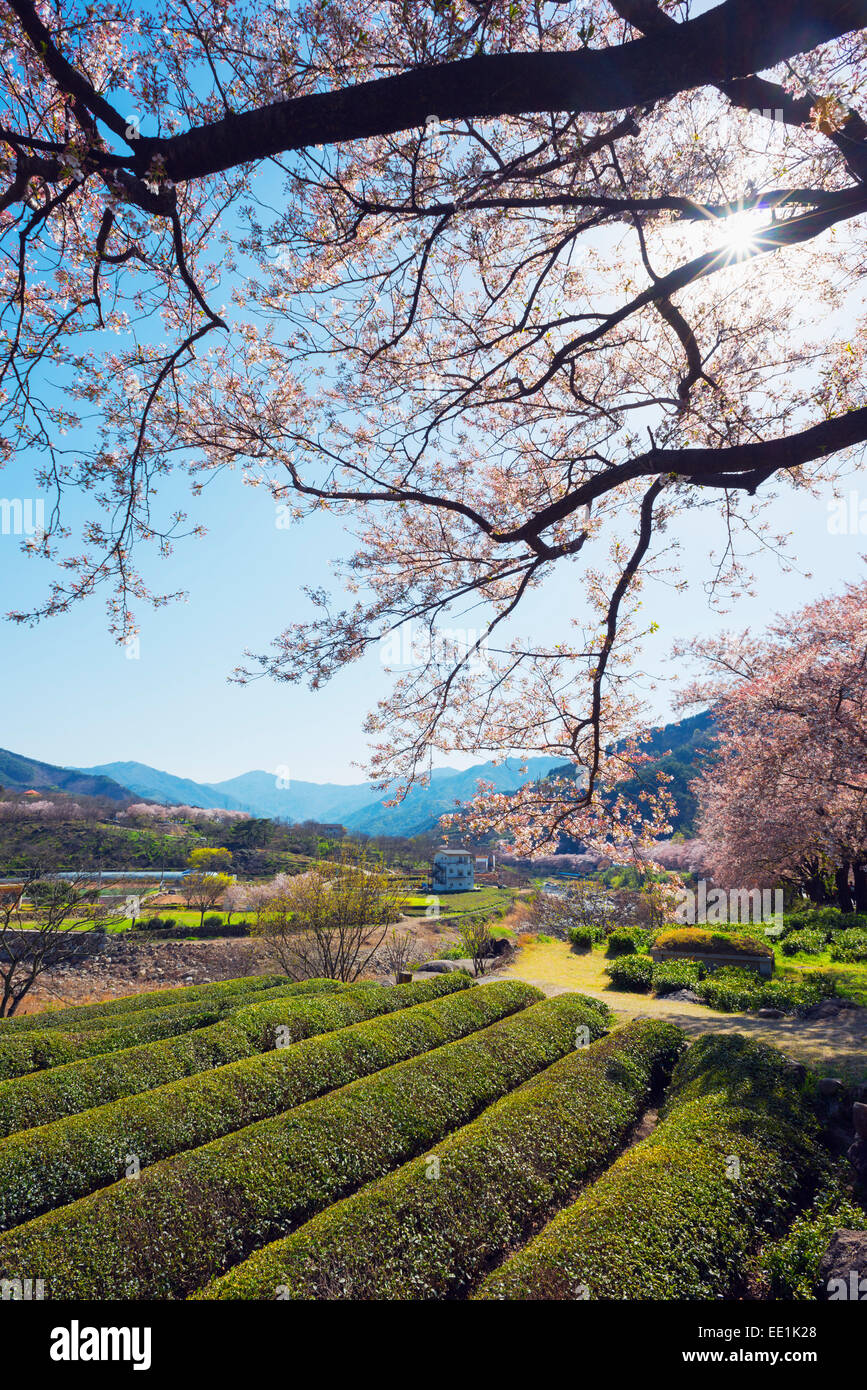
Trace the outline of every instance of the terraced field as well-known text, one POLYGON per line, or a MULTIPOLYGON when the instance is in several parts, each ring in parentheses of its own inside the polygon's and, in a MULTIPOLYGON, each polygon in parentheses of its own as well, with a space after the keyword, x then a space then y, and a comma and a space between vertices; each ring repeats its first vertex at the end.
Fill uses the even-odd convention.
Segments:
POLYGON ((735 1035, 703 1037, 688 1049, 684 1031, 665 1019, 635 1020, 612 1030, 613 1014, 602 1001, 571 992, 549 999, 526 982, 508 979, 478 988, 463 974, 392 987, 258 978, 129 998, 0 1024, 0 1280, 42 1280, 46 1299, 183 1299, 726 1298, 740 1295, 747 1261, 760 1236, 782 1231, 809 1203, 826 1161, 810 1101, 811 1080, 770 1046, 735 1035), (633 1142, 649 1106, 662 1102, 660 1124, 638 1144, 633 1142))

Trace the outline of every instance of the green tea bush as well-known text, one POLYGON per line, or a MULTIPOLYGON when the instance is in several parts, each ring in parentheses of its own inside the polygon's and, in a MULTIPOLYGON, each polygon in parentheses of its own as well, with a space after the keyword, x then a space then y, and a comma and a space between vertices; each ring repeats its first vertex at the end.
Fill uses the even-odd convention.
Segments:
POLYGON ((867 929, 845 929, 835 936, 830 951, 831 959, 837 962, 858 962, 867 961, 867 929))
POLYGON ((611 961, 605 969, 615 987, 624 991, 645 992, 651 988, 653 972, 653 961, 648 955, 624 955, 611 961))
POLYGON ((777 1235, 812 1196, 827 1167, 809 1097, 809 1083, 801 1083, 781 1052, 740 1035, 703 1035, 679 1061, 661 1119, 652 1135, 623 1155, 534 1239, 487 1277, 476 1296, 506 1300, 548 1299, 687 1300, 735 1298, 742 1294, 750 1256, 762 1237, 777 1235))
POLYGON ((828 934, 825 930, 813 928, 791 932, 784 937, 781 944, 782 953, 787 956, 799 953, 810 954, 820 954, 825 951, 828 938, 828 934))
POLYGON ((567 933, 568 939, 578 950, 590 950, 595 943, 601 939, 604 933, 602 928, 589 925, 579 925, 570 928, 567 933))
POLYGON ((652 969, 652 987, 658 995, 663 996, 684 989, 691 989, 706 976, 706 968, 702 963, 684 960, 654 962, 652 969))
POLYGON ((636 954, 646 948, 650 939, 649 933, 645 930, 636 926, 616 928, 608 934, 606 941, 606 950, 608 955, 613 956, 620 954, 636 954))
POLYGON ((142 1044, 179 1035, 208 1026, 220 1018, 220 1008, 204 1003, 194 1002, 172 1008, 145 1010, 110 1016, 112 1027, 88 1028, 79 1033, 71 1033, 58 1030, 30 1030, 10 1038, 0 1037, 0 1081, 55 1067, 80 1059, 122 1050, 138 1043, 142 1044))
POLYGON ((137 1047, 0 1084, 0 1135, 7 1135, 164 1085, 177 1079, 230 1063, 275 1045, 279 1026, 282 1044, 332 1030, 417 1001, 470 986, 469 978, 459 972, 453 980, 427 993, 406 993, 413 987, 355 986, 340 991, 332 980, 306 981, 294 986, 282 986, 279 999, 265 998, 258 1006, 244 1006, 218 1024, 192 1032, 185 1037, 137 1047))
POLYGON ((123 1177, 129 1154, 134 1154, 140 1168, 273 1115, 376 1070, 487 1026, 536 1000, 537 992, 520 982, 508 982, 483 990, 459 989, 453 976, 394 988, 392 1009, 379 1008, 377 1018, 307 1039, 263 1056, 252 1057, 0 1140, 0 1229, 11 1227, 123 1177))
POLYGON ((768 1297, 788 1301, 813 1300, 817 1297, 820 1265, 835 1229, 867 1230, 867 1211, 850 1199, 838 1182, 832 1181, 818 1195, 809 1211, 797 1216, 784 1235, 767 1243, 761 1252, 758 1266, 766 1281, 768 1297))
POLYGON ((90 1026, 104 1026, 101 1021, 111 1016, 137 1010, 157 1008, 203 1000, 231 1000, 232 996, 248 994, 286 984, 286 977, 278 974, 236 978, 228 981, 196 986, 187 986, 120 997, 98 1003, 45 1010, 35 1014, 22 1015, 0 1020, 0 1039, 28 1029, 44 1030, 58 1028, 77 1031, 90 1026))
MULTIPOLYGON (((202 1286, 264 1244, 281 1237, 326 1206, 428 1149, 494 1102, 573 1049, 578 1027, 598 1036, 606 1028, 609 1011, 597 1001, 566 994, 536 1004, 477 1033, 357 1081, 323 1097, 145 1169, 136 1181, 123 1181, 0 1235, 0 1277, 44 1278, 49 1298, 147 1299, 180 1297, 202 1286)), ((486 995, 491 986, 470 993, 486 995)))
POLYGON ((833 983, 828 979, 822 980, 819 975, 795 980, 780 979, 766 980, 753 971, 736 967, 726 967, 715 971, 697 985, 696 990, 705 1004, 724 1012, 754 1011, 760 1008, 776 1008, 787 1014, 804 1013, 834 991, 833 983))
POLYGON ((654 1089, 667 1080, 685 1042, 683 1032, 665 1021, 639 1021, 559 1061, 489 1109, 480 1118, 436 1145, 437 1181, 428 1179, 430 1157, 418 1159, 323 1212, 289 1237, 258 1252, 200 1293, 201 1298, 252 1299, 284 1298, 377 1300, 457 1298, 563 1202, 575 1189, 618 1154, 654 1089))

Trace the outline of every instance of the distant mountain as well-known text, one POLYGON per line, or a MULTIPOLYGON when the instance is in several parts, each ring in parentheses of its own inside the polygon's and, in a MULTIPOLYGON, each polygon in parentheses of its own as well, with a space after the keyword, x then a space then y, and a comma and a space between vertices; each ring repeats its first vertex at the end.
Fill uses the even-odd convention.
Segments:
MULTIPOLYGON (((116 796, 122 797, 127 787, 135 796, 163 803, 246 811, 254 816, 298 823, 306 820, 344 825, 347 830, 375 835, 409 836, 435 829, 440 816, 473 799, 479 779, 492 783, 497 791, 510 793, 529 781, 537 781, 559 767, 555 758, 531 757, 524 764, 516 757, 499 764, 485 762, 464 770, 441 768, 432 770, 428 787, 415 787, 399 806, 385 806, 386 795, 364 783, 340 784, 290 780, 285 786, 277 773, 257 770, 215 783, 199 783, 135 762, 116 762, 70 771, 49 767, 50 773, 79 780, 82 794, 86 778, 117 787, 116 796)), ((673 778, 671 789, 679 809, 674 829, 692 830, 696 804, 688 783, 698 774, 702 755, 713 745, 714 733, 711 714, 704 712, 654 730, 644 748, 655 760, 624 791, 653 784, 653 773, 661 768, 673 778)), ((49 786, 25 775, 25 786, 49 786)), ((29 767, 47 767, 18 759, 29 767)))
MULTIPOLYGON (((618 784, 618 794, 636 797, 641 791, 652 790, 657 786, 657 773, 663 771, 671 780, 665 785, 677 808, 671 821, 673 832, 694 833, 697 801, 690 784, 700 775, 706 758, 713 752, 717 735, 710 711, 702 711, 695 715, 652 730, 648 739, 641 746, 641 751, 652 758, 633 778, 618 784)), ((560 848, 564 852, 578 852, 578 842, 564 838, 560 848)), ((555 775, 573 776, 573 765, 566 764, 553 769, 555 775)))
POLYGON ((87 771, 67 769, 22 756, 0 748, 0 783, 7 791, 24 792, 32 789, 45 792, 58 791, 73 795, 102 797, 121 802, 130 800, 131 794, 126 785, 102 773, 102 769, 87 771))
POLYGON ((716 732, 712 716, 708 710, 653 731, 650 738, 641 748, 654 759, 641 770, 640 776, 623 785, 623 792, 636 792, 654 783, 656 773, 661 770, 672 779, 666 786, 677 808, 671 822, 674 831, 689 835, 694 834, 697 800, 689 784, 700 776, 705 762, 714 749, 716 741, 716 732))
POLYGON ((540 778, 554 765, 554 759, 539 757, 527 759, 527 773, 521 774, 521 759, 513 758, 500 765, 487 762, 462 771, 449 768, 433 769, 428 787, 415 787, 398 807, 383 805, 384 795, 365 784, 324 784, 292 780, 284 787, 276 774, 258 770, 216 783, 195 783, 135 762, 114 762, 85 770, 91 774, 105 774, 122 781, 138 796, 157 801, 213 808, 242 809, 257 817, 277 818, 296 823, 308 820, 345 825, 348 830, 376 835, 412 835, 435 828, 441 815, 473 797, 479 779, 492 782, 498 791, 515 791, 522 783, 540 778))
POLYGON ((175 776, 135 761, 115 762, 79 770, 88 774, 101 774, 120 782, 139 797, 168 804, 237 810, 251 810, 248 806, 208 785, 175 776))

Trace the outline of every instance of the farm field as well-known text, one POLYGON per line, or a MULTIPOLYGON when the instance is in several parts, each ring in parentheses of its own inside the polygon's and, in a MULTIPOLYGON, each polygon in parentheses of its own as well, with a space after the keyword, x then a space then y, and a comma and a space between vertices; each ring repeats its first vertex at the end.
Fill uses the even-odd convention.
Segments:
MULTIPOLYGON (((32 1015, 0 1022, 0 1056, 31 1068, 0 1081, 0 1280, 43 1280, 46 1299, 170 1299, 741 1298, 763 1239, 780 1234, 809 1206, 829 1165, 817 1114, 814 1078, 759 1038, 713 1030, 692 1043, 682 1019, 627 1016, 617 996, 548 985, 553 997, 517 976, 478 984, 456 972, 396 987, 256 977, 32 1015), (665 1236, 635 1259, 634 1222, 656 1207, 669 1213, 665 1236), (195 1019, 196 1026, 152 1039, 141 1032, 156 1011, 195 1019), (104 1034, 113 1050, 67 1058, 67 1050, 104 1034), (734 1154, 744 1181, 735 1187, 726 1172, 734 1154), (667 1239, 674 1206, 683 1239, 667 1239)), ((550 946, 523 958, 543 975, 558 968, 550 946)))

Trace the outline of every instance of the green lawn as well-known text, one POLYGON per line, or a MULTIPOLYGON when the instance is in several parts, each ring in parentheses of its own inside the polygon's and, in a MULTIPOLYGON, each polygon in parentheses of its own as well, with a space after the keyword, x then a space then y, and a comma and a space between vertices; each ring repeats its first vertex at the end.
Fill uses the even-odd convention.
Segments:
POLYGON ((841 992, 858 1003, 867 1006, 867 963, 839 962, 833 961, 827 951, 817 955, 801 953, 791 956, 784 956, 778 945, 775 949, 775 973, 782 978, 795 978, 800 974, 812 971, 821 971, 833 976, 841 992))
POLYGON ((422 915, 430 903, 432 895, 438 898, 441 916, 461 915, 470 912, 505 910, 510 906, 514 898, 514 890, 506 888, 500 889, 491 885, 484 885, 473 891, 408 897, 405 901, 405 908, 409 915, 422 915))
MULTIPOLYGON (((200 920, 199 909, 165 908, 152 912, 147 912, 137 919, 137 924, 146 923, 153 917, 159 917, 162 921, 170 917, 176 926, 198 927, 200 920)), ((132 918, 126 917, 107 925, 107 931, 111 934, 127 932, 132 928, 132 918)), ((247 915, 242 912, 232 913, 232 925, 245 920, 251 923, 254 919, 254 914, 247 915)), ((216 916, 225 924, 226 914, 217 910, 206 910, 205 919, 216 916)), ((90 926, 84 926, 80 930, 89 930, 90 926)))

